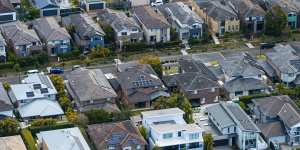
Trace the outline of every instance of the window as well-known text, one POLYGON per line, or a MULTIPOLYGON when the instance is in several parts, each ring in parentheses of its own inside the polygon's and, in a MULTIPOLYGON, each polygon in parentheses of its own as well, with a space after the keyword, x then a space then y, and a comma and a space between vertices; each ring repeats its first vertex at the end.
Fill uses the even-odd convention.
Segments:
POLYGON ((199 139, 199 133, 191 133, 193 134, 189 134, 189 139, 192 140, 199 139))
POLYGON ((133 32, 137 32, 139 30, 135 28, 132 29, 133 32))
POLYGON ((203 98, 202 97, 201 104, 205 104, 205 98, 203 98))
POLYGON ((131 147, 124 147, 123 150, 131 150, 131 147))
POLYGON ((230 128, 227 128, 228 133, 230 133, 230 128))
POLYGON ((236 91, 235 94, 235 96, 243 95, 243 91, 236 91))
POLYGON ((137 150, 140 150, 141 148, 140 144, 139 146, 138 144, 136 147, 137 150))
POLYGON ((126 36, 127 34, 127 32, 122 32, 121 34, 122 36, 126 36))
POLYGON ((182 134, 180 130, 178 133, 178 137, 181 137, 181 133, 182 134))
MULTIPOLYGON (((189 149, 200 148, 200 146, 199 142, 195 142, 197 143, 190 143, 189 145, 189 149)), ((202 148, 202 145, 201 146, 202 148)))
POLYGON ((163 139, 169 139, 173 137, 173 134, 171 133, 165 133, 167 134, 163 134, 163 139))
POLYGON ((108 150, 114 150, 116 148, 114 146, 110 146, 109 145, 108 150))

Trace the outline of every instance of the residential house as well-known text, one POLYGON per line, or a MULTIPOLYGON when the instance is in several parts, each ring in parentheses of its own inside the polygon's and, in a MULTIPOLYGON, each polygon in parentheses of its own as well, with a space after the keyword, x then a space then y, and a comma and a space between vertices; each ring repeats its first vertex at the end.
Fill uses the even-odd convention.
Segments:
POLYGON ((33 27, 41 39, 46 45, 47 51, 48 49, 48 54, 52 56, 56 56, 58 54, 66 53, 70 51, 71 51, 71 37, 65 28, 61 27, 59 25, 54 17, 46 17, 44 18, 40 18, 33 21, 32 24, 33 27))
POLYGON ((52 16, 59 16, 60 14, 60 9, 58 5, 56 4, 54 0, 31 0, 32 5, 36 7, 36 8, 40 10, 40 15, 41 17, 52 16))
MULTIPOLYGON (((116 74, 120 89, 117 90, 124 103, 125 104, 131 107, 139 108, 141 107, 145 107, 149 108, 154 100, 162 96, 168 96, 170 95, 166 92, 166 88, 160 79, 149 64, 137 64, 137 65, 128 67, 121 70, 116 74)), ((122 64, 120 64, 119 67, 122 67, 122 64)))
POLYGON ((120 150, 145 150, 147 145, 147 143, 137 128, 130 120, 125 120, 127 121, 117 122, 107 123, 88 125, 87 131, 92 141, 96 147, 97 150, 102 150, 106 149, 109 150, 113 149, 120 150))
POLYGON ((0 119, 2 115, 2 117, 11 117, 15 116, 13 114, 13 106, 9 97, 6 90, 1 82, 0 83, 0 119))
POLYGON ((266 53, 267 59, 267 61, 275 71, 277 78, 278 79, 287 84, 299 84, 299 79, 298 75, 300 71, 299 60, 300 62, 300 57, 295 54, 296 51, 295 50, 291 45, 287 45, 277 44, 273 49, 274 51, 266 53))
POLYGON ((203 150, 204 146, 202 135, 202 129, 195 124, 187 124, 183 118, 184 113, 181 109, 177 108, 171 108, 169 109, 163 109, 159 110, 147 111, 141 113, 143 127, 145 127, 147 131, 149 144, 151 149, 156 146, 162 149, 162 150, 175 149, 199 150, 203 150))
POLYGON ((21 0, 9 0, 11 4, 12 4, 14 8, 20 8, 21 4, 21 0))
POLYGON ((268 88, 265 82, 266 78, 265 73, 262 69, 258 67, 257 62, 256 60, 246 53, 243 53, 239 55, 226 58, 225 60, 220 62, 221 68, 224 74, 224 86, 225 88, 229 94, 229 98, 232 100, 238 100, 240 96, 245 96, 253 94, 264 93, 268 92, 268 88))
POLYGON ((159 11, 163 14, 170 24, 171 24, 172 28, 176 29, 176 32, 178 32, 178 36, 180 40, 189 40, 190 38, 194 38, 198 39, 202 37, 203 27, 203 21, 195 12, 190 9, 188 5, 186 5, 182 2, 176 2, 172 3, 169 3, 162 5, 158 7, 159 11))
POLYGON ((36 134, 37 138, 38 145, 39 149, 44 150, 71 150, 69 149, 78 150, 90 150, 90 148, 78 127, 72 127, 74 128, 56 129, 58 130, 40 131, 42 132, 36 134))
POLYGON ((19 135, 14 135, 16 136, 12 136, 0 137, 0 149, 3 150, 27 150, 25 145, 23 141, 21 136, 19 135))
POLYGON ((251 119, 241 108, 238 104, 230 102, 227 103, 223 102, 219 102, 221 103, 211 105, 206 108, 207 114, 208 112, 208 117, 211 122, 214 126, 221 134, 229 139, 229 145, 233 145, 233 144, 237 145, 239 149, 243 150, 250 149, 258 149, 256 150, 268 148, 267 147, 267 146, 260 135, 261 131, 251 119))
POLYGON ((276 146, 280 145, 285 143, 291 146, 298 146, 300 143, 300 134, 299 130, 300 118, 300 113, 299 109, 295 103, 288 96, 282 95, 280 96, 274 96, 254 99, 252 100, 253 104, 250 106, 252 114, 253 112, 253 117, 258 123, 263 132, 263 134, 268 142, 268 144, 276 146))
POLYGON ((80 111, 87 111, 93 109, 103 109, 105 110, 114 112, 115 111, 119 111, 118 106, 117 108, 116 101, 117 95, 113 88, 112 88, 110 84, 103 73, 100 69, 93 69, 89 70, 84 68, 79 68, 69 73, 66 77, 68 81, 66 85, 68 91, 71 96, 75 101, 77 106, 80 111))
POLYGON ((97 10, 105 9, 106 7, 106 2, 102 0, 81 0, 80 2, 80 6, 86 10, 88 12, 92 11, 97 10))
POLYGON ((167 20, 164 17, 156 8, 153 8, 149 6, 141 6, 133 8, 133 15, 143 30, 145 39, 147 43, 153 44, 157 43, 170 41, 170 27, 171 27, 167 20))
POLYGON ((104 11, 98 13, 98 17, 99 17, 101 21, 107 25, 111 26, 114 31, 114 35, 115 39, 118 44, 129 43, 141 42, 143 39, 143 32, 142 30, 137 23, 136 20, 131 17, 128 17, 124 12, 108 9, 102 10, 104 11))
POLYGON ((2 35, 0 31, 0 62, 5 62, 7 57, 6 50, 6 44, 5 40, 2 35))
POLYGON ((33 53, 38 53, 42 51, 41 41, 40 40, 37 34, 33 29, 29 29, 24 23, 17 21, 15 22, 7 23, 0 26, 1 32, 5 39, 8 46, 14 50, 17 56, 27 56, 32 54, 33 53))
POLYGON ((10 2, 9 0, 1 0, 0 3, 0 24, 9 22, 14 21, 16 21, 16 11, 13 6, 10 2))
MULTIPOLYGON (((177 60, 177 65, 178 69, 177 72, 171 75, 163 75, 163 81, 167 84, 168 89, 175 88, 182 92, 190 101, 192 105, 197 107, 201 105, 215 103, 227 96, 222 86, 222 84, 216 77, 202 62, 187 58, 177 60)), ((167 64, 163 64, 164 70, 166 71, 174 69, 174 66, 171 67, 169 63, 167 64)))
POLYGON ((253 2, 250 0, 230 0, 228 1, 224 1, 228 3, 228 4, 238 16, 240 18, 240 22, 243 27, 244 27, 246 32, 254 33, 258 33, 263 31, 264 29, 264 17, 266 13, 258 4, 253 2))
POLYGON ((101 27, 100 28, 99 24, 94 21, 91 17, 86 14, 76 14, 65 17, 63 17, 62 22, 62 24, 66 27, 74 27, 75 33, 72 35, 75 37, 73 37, 77 45, 83 50, 89 50, 96 47, 97 46, 104 46, 104 36, 105 34, 101 27))
POLYGON ((23 119, 28 120, 35 118, 54 117, 58 118, 64 114, 64 113, 56 99, 57 92, 48 75, 44 75, 43 73, 37 73, 35 74, 29 74, 22 82, 22 84, 15 84, 11 85, 11 89, 9 92, 9 96, 14 104, 18 106, 18 110, 20 115, 23 119))
POLYGON ((203 18, 208 22, 208 26, 212 31, 214 33, 218 36, 222 36, 226 33, 232 33, 239 32, 240 30, 240 21, 237 14, 233 11, 229 5, 223 1, 215 0, 197 0, 196 2, 200 9, 196 9, 195 11, 203 18))

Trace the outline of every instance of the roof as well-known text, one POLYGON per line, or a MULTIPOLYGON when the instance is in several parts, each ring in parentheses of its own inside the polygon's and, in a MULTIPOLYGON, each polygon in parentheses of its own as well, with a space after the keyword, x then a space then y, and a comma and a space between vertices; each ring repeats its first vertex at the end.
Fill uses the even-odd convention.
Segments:
POLYGON ((293 105, 289 103, 285 103, 282 107, 278 114, 278 115, 282 121, 287 127, 291 128, 295 125, 299 124, 300 122, 300 115, 299 110, 296 110, 295 107, 291 106, 293 105))
POLYGON ((71 37, 65 28, 60 27, 55 18, 53 17, 43 17, 45 18, 40 18, 33 21, 33 26, 40 36, 40 37, 46 41, 67 40, 70 40, 71 38, 71 37))
POLYGON ((58 150, 90 150, 90 149, 81 132, 78 127, 75 127, 73 128, 59 129, 57 130, 43 131, 37 134, 38 140, 46 144, 48 149, 51 150, 53 149, 58 150))
POLYGON ((134 7, 133 10, 134 14, 140 23, 141 22, 146 28, 151 29, 169 28, 170 28, 170 24, 168 22, 164 17, 159 11, 153 10, 156 9, 149 6, 140 6, 138 7, 134 7))
POLYGON ((80 36, 81 39, 86 39, 86 37, 88 37, 90 38, 95 35, 99 35, 104 36, 105 34, 104 32, 98 23, 95 22, 89 15, 85 14, 75 14, 65 17, 62 18, 62 21, 65 26, 72 25, 76 28, 75 29, 76 33, 80 36))
POLYGON ((36 7, 39 9, 42 9, 50 6, 51 7, 58 7, 55 1, 56 0, 33 0, 33 3, 35 6, 36 7))
POLYGON ((9 97, 8 96, 6 90, 4 88, 2 83, 0 81, 0 112, 4 111, 8 111, 13 109, 13 107, 9 97))
POLYGON ((13 6, 10 2, 9 0, 0 0, 0 13, 4 13, 15 12, 15 10, 13 6))
POLYGON ((18 109, 20 114, 22 118, 33 117, 37 117, 35 116, 42 117, 55 116, 59 116, 64 114, 64 112, 57 101, 50 100, 46 99, 36 99, 38 100, 34 100, 31 102, 23 105, 19 108, 18 109))
POLYGON ((26 24, 19 22, 21 21, 15 21, 17 22, 12 22, 4 24, 1 25, 0 28, 2 32, 4 37, 8 40, 12 42, 14 46, 21 45, 28 45, 33 43, 34 42, 38 43, 40 40, 38 36, 34 30, 28 28, 26 24))
POLYGON ((259 5, 254 3, 250 0, 230 0, 228 1, 227 1, 230 5, 234 6, 233 9, 238 15, 244 17, 242 18, 251 17, 255 17, 260 16, 264 17, 266 13, 259 5))
POLYGON ((138 130, 135 126, 130 120, 126 120, 126 121, 110 123, 96 124, 92 125, 88 125, 87 131, 92 140, 96 146, 98 150, 106 148, 110 145, 112 145, 118 147, 123 147, 137 145, 147 145, 147 143, 144 139, 140 134, 138 130))
POLYGON ((245 91, 261 89, 266 89, 269 87, 262 81, 258 79, 252 78, 244 78, 238 77, 234 79, 227 82, 225 82, 224 86, 227 91, 231 93, 233 93, 237 91, 245 91))
POLYGON ((26 147, 20 135, 14 135, 16 136, 12 136, 0 137, 0 149, 3 150, 26 150, 26 147))
POLYGON ((160 133, 172 132, 173 131, 175 132, 180 131, 189 132, 193 132, 197 131, 200 132, 202 131, 200 127, 198 125, 194 124, 181 124, 167 123, 163 123, 161 124, 153 124, 151 125, 151 129, 152 129, 157 132, 160 133))
POLYGON ((236 20, 238 17, 236 13, 235 13, 227 3, 222 3, 222 1, 216 0, 197 0, 196 2, 198 6, 202 9, 204 9, 208 10, 207 13, 207 15, 213 18, 214 20, 221 21, 227 20, 235 18, 236 20))
POLYGON ((201 24, 205 22, 195 13, 195 12, 191 10, 188 6, 181 2, 176 2, 172 3, 168 3, 157 7, 163 13, 165 17, 172 16, 176 21, 180 22, 180 23, 182 26, 187 25, 190 27, 191 27, 196 23, 201 24))
POLYGON ((105 100, 108 98, 113 98, 117 97, 117 95, 113 88, 112 88, 110 84, 103 73, 100 69, 90 69, 80 68, 71 72, 67 75, 68 83, 70 87, 68 90, 71 90, 73 94, 74 92, 73 98, 79 101, 101 100, 105 100))
POLYGON ((180 74, 176 76, 178 86, 180 86, 182 90, 187 91, 199 90, 204 89, 219 88, 221 87, 218 82, 219 81, 210 78, 204 74, 199 73, 195 73, 191 72, 190 73, 186 73, 180 74))
POLYGON ((287 13, 291 12, 295 12, 296 13, 300 11, 300 8, 293 2, 295 1, 287 0, 272 0, 267 2, 270 2, 272 6, 277 5, 280 7, 281 7, 281 9, 287 13))
POLYGON ((207 106, 207 112, 211 114, 219 124, 220 124, 221 128, 227 127, 231 125, 235 125, 241 129, 243 131, 249 131, 256 132, 260 132, 259 128, 257 127, 251 119, 241 108, 238 104, 229 102, 229 103, 224 102, 220 102, 220 103, 211 105, 213 106, 207 106))
POLYGON ((179 114, 183 115, 184 113, 185 112, 180 109, 176 107, 176 108, 163 109, 157 110, 145 111, 141 112, 142 116, 145 117, 154 117, 168 115, 174 115, 179 114))
POLYGON ((265 138, 269 138, 281 136, 286 136, 285 130, 284 127, 280 121, 275 121, 277 122, 265 123, 256 125, 260 128, 260 129, 265 138))
POLYGON ((115 32, 119 32, 123 30, 129 30, 136 29, 140 31, 141 31, 140 27, 139 26, 135 20, 131 17, 128 17, 124 12, 108 9, 106 9, 102 11, 99 11, 98 16, 99 17, 105 22, 110 25, 114 30, 115 32))

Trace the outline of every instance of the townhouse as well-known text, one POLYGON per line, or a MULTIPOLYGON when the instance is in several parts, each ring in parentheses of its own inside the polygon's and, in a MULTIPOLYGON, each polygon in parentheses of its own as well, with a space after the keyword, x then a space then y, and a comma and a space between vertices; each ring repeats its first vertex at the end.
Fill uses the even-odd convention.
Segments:
POLYGON ((170 29, 171 27, 167 20, 164 17, 157 9, 158 8, 153 8, 149 6, 141 6, 133 8, 133 15, 143 30, 145 39, 146 42, 150 44, 161 43, 170 41, 170 29))
MULTIPOLYGON (((260 135, 261 131, 246 113, 242 110, 238 104, 230 102, 229 103, 223 102, 219 102, 221 103, 211 105, 206 108, 209 120, 218 131, 221 134, 222 138, 225 138, 229 145, 237 145, 239 149, 243 150, 250 149, 255 149, 259 150, 268 148, 266 144, 260 135)), ((218 137, 214 140, 220 140, 218 137)))
POLYGON ((16 9, 15 11, 14 7, 9 0, 1 0, 0 3, 0 24, 9 22, 14 21, 16 21, 16 9))
POLYGON ((168 21, 172 28, 176 29, 176 32, 178 32, 178 36, 180 40, 188 40, 192 38, 198 39, 202 37, 203 27, 203 20, 193 11, 186 5, 182 2, 175 2, 173 3, 168 3, 157 7, 162 14, 163 14, 168 21))
POLYGON ((51 56, 55 56, 58 54, 66 53, 70 51, 71 51, 71 37, 65 28, 61 27, 59 25, 54 17, 47 17, 43 18, 40 18, 33 21, 32 24, 33 27, 45 45, 49 55, 51 56))
POLYGON ((169 109, 163 109, 159 110, 147 111, 141 113, 142 124, 146 129, 148 134, 148 138, 150 149, 154 147, 158 147, 164 150, 173 149, 202 150, 204 148, 201 128, 195 124, 187 124, 183 118, 184 113, 181 109, 177 108, 171 108, 169 109))
POLYGON ((112 27, 114 31, 114 36, 116 43, 120 44, 141 42, 143 39, 143 32, 136 21, 133 17, 128 17, 124 12, 112 10, 110 9, 106 9, 98 13, 98 16, 103 23, 112 27))
POLYGON ((3 36, 5 39, 8 46, 8 47, 12 48, 17 56, 27 56, 32 54, 33 53, 38 53, 42 51, 42 47, 41 42, 37 34, 33 29, 29 29, 28 26, 23 23, 19 21, 8 23, 7 23, 0 26, 1 31, 3 36))
POLYGON ((101 27, 92 18, 86 14, 75 14, 62 18, 62 23, 65 27, 70 29, 73 30, 74 28, 73 38, 76 43, 83 51, 87 51, 98 46, 104 46, 104 38, 105 34, 101 27))
POLYGON ((195 10, 201 17, 205 19, 208 25, 212 32, 216 34, 218 36, 222 36, 226 33, 232 33, 239 32, 240 30, 240 21, 237 14, 232 10, 229 4, 224 2, 225 1, 213 0, 197 0, 196 2, 198 6, 201 9, 195 9, 195 10))

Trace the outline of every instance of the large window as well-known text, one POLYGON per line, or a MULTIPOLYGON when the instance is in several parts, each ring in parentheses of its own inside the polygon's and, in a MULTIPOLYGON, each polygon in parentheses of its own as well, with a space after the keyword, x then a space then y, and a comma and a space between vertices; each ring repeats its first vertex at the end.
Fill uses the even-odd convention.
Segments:
POLYGON ((198 143, 200 142, 196 142, 194 143, 190 143, 189 145, 189 149, 199 148, 203 146, 198 143))
POLYGON ((163 135, 163 139, 169 139, 173 137, 173 134, 171 133, 166 133, 164 134, 163 135))
POLYGON ((191 133, 193 134, 189 134, 189 139, 192 140, 199 139, 199 133, 191 133))

